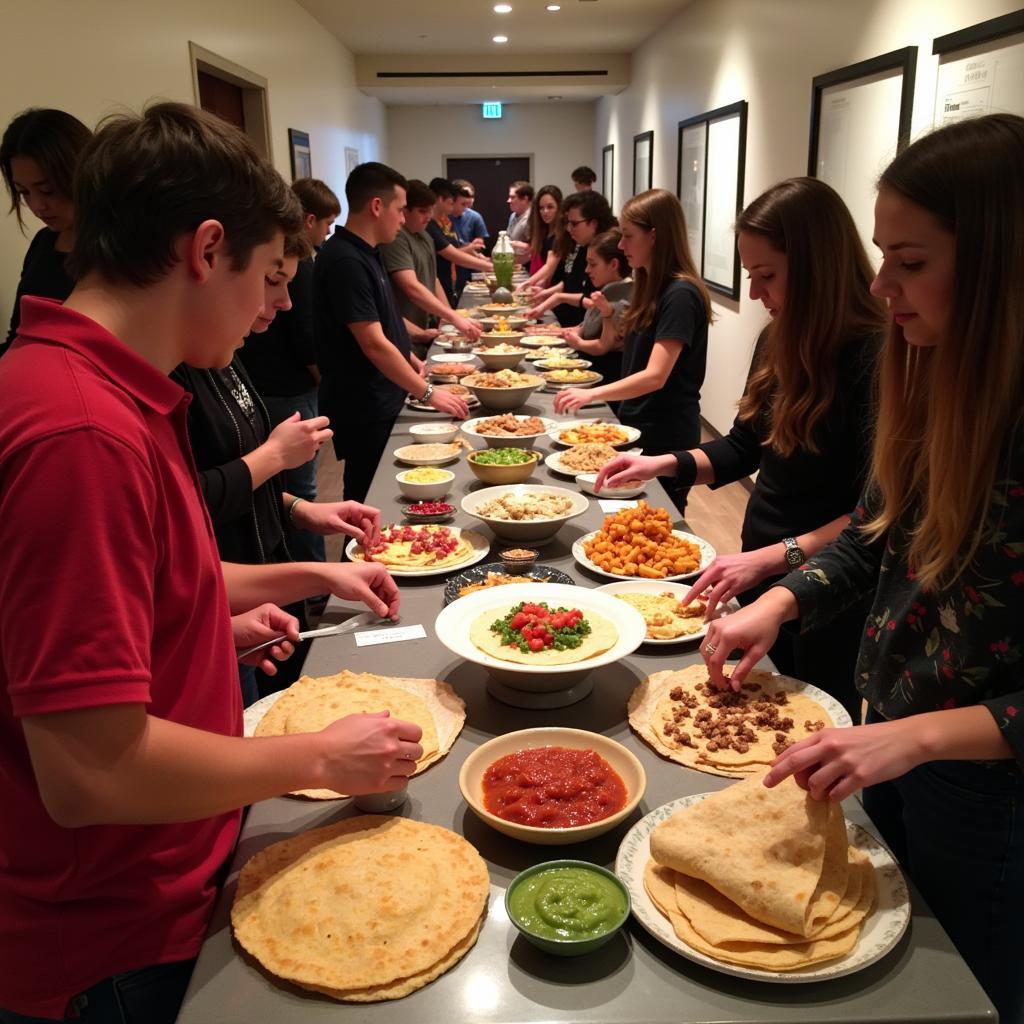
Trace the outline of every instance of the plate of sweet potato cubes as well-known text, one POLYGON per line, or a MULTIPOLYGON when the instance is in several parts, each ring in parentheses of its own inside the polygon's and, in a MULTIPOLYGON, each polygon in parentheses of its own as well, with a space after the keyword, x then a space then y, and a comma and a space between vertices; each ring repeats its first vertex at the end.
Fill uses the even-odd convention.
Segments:
POLYGON ((680 580, 696 576, 710 565, 716 554, 712 545, 697 536, 674 529, 668 511, 662 508, 652 508, 643 500, 636 505, 606 516, 601 529, 580 538, 573 544, 572 553, 578 564, 596 573, 613 579, 634 578, 657 580, 680 580))

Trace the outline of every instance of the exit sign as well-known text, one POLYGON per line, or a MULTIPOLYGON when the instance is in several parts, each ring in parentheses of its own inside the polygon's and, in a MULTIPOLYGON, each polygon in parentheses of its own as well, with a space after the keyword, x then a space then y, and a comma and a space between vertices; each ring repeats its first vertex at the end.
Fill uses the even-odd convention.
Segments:
POLYGON ((502 102, 483 102, 482 109, 483 118, 488 119, 498 119, 502 118, 502 102))

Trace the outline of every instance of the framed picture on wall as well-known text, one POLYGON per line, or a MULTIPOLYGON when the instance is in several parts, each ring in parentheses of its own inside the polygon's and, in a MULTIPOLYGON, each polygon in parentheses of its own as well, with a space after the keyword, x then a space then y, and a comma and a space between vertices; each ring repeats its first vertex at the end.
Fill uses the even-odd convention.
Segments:
POLYGON ((747 101, 741 101, 678 122, 678 155, 677 194, 683 207, 691 253, 708 288, 735 300, 740 296, 740 264, 735 240, 734 223, 743 204, 747 115, 747 101))
POLYGON ((869 253, 875 251, 871 241, 873 231, 875 184, 884 167, 909 143, 917 54, 917 47, 908 47, 813 77, 808 175, 819 178, 833 187, 848 206, 869 253))
POLYGON ((312 177, 310 141, 308 133, 288 128, 291 171, 293 181, 305 177, 312 177))
POLYGON ((345 157, 346 177, 351 174, 354 169, 359 165, 360 161, 359 149, 351 147, 345 147, 345 157))
POLYGON ((934 39, 932 53, 939 56, 939 60, 933 124, 937 127, 960 120, 995 112, 1010 112, 1024 117, 1024 10, 1019 10, 934 39))
POLYGON ((614 145, 610 144, 603 147, 602 152, 602 168, 601 191, 608 201, 610 205, 614 207, 614 145))
POLYGON ((652 187, 653 150, 654 131, 648 131, 634 136, 633 143, 633 195, 648 190, 652 187))

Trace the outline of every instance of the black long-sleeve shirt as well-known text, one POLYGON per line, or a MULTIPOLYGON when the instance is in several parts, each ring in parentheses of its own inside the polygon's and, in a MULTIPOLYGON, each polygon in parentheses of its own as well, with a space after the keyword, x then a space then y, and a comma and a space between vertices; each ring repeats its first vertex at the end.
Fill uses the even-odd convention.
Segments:
POLYGON ((74 283, 66 268, 67 253, 55 249, 58 233, 43 227, 33 238, 25 257, 5 343, 0 348, 0 356, 4 353, 16 334, 20 320, 20 303, 23 296, 28 295, 64 301, 71 293, 74 283))
POLYGON ((316 363, 313 321, 313 260, 300 261, 295 277, 289 285, 291 309, 278 312, 266 331, 261 334, 250 334, 238 354, 259 394, 278 397, 295 396, 314 390, 317 385, 308 368, 316 363))
MULTIPOLYGON (((770 431, 770 410, 764 407, 754 420, 736 420, 727 435, 699 446, 714 468, 714 488, 759 473, 746 509, 741 535, 743 551, 757 549, 819 528, 841 515, 852 513, 865 484, 870 458, 874 369, 881 339, 876 335, 851 339, 839 352, 836 368, 837 384, 833 401, 816 426, 814 433, 818 453, 801 448, 784 457, 765 443, 770 431)), ((676 452, 680 477, 685 484, 694 484, 697 463, 688 452, 676 452)))

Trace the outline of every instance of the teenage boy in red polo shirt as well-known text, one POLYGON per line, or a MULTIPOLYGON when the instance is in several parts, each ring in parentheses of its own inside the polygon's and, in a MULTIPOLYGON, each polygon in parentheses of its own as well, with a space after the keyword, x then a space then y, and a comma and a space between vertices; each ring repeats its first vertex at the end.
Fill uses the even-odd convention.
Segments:
MULTIPOLYGON (((76 184, 75 288, 65 305, 28 298, 23 305, 20 333, 0 367, 0 551, 0 993, 0 1021, 79 1019, 89 1024, 173 1022, 209 919, 220 871, 236 839, 241 806, 294 789, 327 787, 353 793, 394 788, 420 754, 418 727, 381 716, 349 716, 318 734, 265 739, 243 739, 234 649, 295 624, 275 607, 230 618, 300 584, 285 566, 224 566, 223 574, 188 446, 185 393, 166 376, 182 360, 199 367, 225 367, 264 302, 264 280, 282 265, 284 232, 295 230, 295 204, 279 175, 226 123, 183 105, 163 104, 107 123, 82 156, 76 184)), ((381 606, 396 601, 383 577, 367 576, 361 582, 381 606)))

